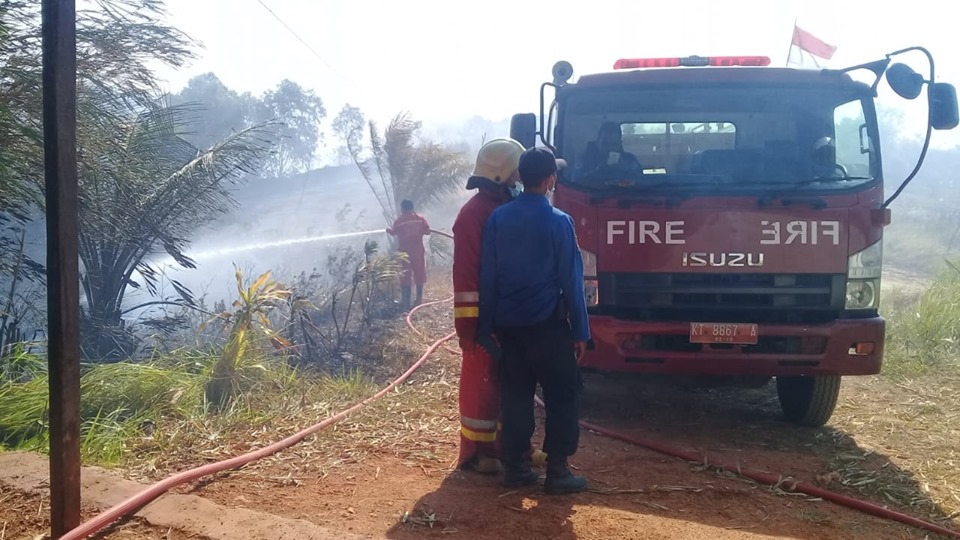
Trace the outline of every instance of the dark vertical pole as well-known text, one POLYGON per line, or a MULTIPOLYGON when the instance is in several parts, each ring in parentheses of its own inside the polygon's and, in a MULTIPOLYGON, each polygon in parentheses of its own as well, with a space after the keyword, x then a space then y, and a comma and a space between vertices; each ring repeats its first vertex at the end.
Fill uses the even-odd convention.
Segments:
POLYGON ((49 380, 51 525, 51 536, 57 539, 80 524, 80 395, 79 344, 78 193, 76 151, 76 29, 75 0, 42 0, 43 94, 43 118, 46 197, 47 249, 48 345, 49 380))

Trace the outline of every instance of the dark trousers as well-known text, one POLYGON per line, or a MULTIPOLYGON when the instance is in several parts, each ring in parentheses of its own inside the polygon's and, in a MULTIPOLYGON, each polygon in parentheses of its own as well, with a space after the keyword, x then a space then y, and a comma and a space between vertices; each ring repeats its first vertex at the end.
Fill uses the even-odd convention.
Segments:
POLYGON ((550 456, 570 456, 576 453, 579 441, 579 424, 581 378, 573 346, 574 342, 569 324, 564 320, 551 319, 533 326, 498 328, 496 332, 502 351, 500 367, 502 435, 501 445, 504 461, 508 463, 519 463, 527 456, 531 446, 530 441, 535 429, 534 399, 537 383, 542 387, 546 413, 544 451, 550 456))

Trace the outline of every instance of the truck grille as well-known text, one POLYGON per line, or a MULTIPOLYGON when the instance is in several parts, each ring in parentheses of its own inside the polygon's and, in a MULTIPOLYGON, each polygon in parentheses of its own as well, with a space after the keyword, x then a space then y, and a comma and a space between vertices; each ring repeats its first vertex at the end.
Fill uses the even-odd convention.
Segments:
POLYGON ((835 319, 844 306, 846 277, 840 274, 717 274, 673 273, 600 273, 599 278, 599 305, 595 310, 633 319, 662 320, 674 319, 689 320, 733 321, 749 319, 767 322, 815 322, 835 319))

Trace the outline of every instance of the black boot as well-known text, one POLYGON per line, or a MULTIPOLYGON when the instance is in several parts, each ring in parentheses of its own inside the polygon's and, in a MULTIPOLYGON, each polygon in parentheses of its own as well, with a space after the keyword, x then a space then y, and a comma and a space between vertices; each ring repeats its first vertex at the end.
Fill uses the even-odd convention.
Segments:
POLYGON ((556 456, 553 454, 549 454, 547 460, 547 468, 546 479, 544 485, 544 489, 547 494, 555 495, 582 492, 587 489, 587 483, 585 478, 572 474, 567 467, 567 460, 566 456, 556 456))
POLYGON ((539 479, 539 475, 531 468, 531 464, 529 460, 523 460, 519 462, 506 463, 504 470, 504 481, 503 483, 505 487, 517 487, 534 485, 538 483, 539 479))
POLYGON ((423 285, 417 285, 416 288, 416 297, 414 306, 415 305, 419 305, 422 303, 423 299, 423 285))
POLYGON ((401 309, 405 312, 411 309, 411 287, 401 287, 401 309))

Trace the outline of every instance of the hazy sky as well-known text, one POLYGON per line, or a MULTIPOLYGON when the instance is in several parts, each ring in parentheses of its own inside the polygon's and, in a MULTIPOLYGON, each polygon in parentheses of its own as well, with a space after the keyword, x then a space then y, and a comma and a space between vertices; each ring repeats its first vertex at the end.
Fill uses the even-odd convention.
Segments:
MULTIPOLYGON (((795 18, 800 26, 839 48, 829 66, 841 67, 879 58, 885 53, 915 44, 928 47, 937 59, 937 79, 960 85, 960 58, 956 53, 956 22, 928 0, 911 0, 909 10, 878 9, 868 2, 843 0, 764 1, 676 0, 669 2, 580 0, 555 2, 496 0, 477 2, 426 0, 262 0, 324 59, 318 58, 275 19, 258 0, 167 0, 170 22, 203 44, 202 58, 185 70, 161 72, 173 91, 197 74, 213 70, 231 89, 260 93, 286 77, 315 90, 325 101, 331 119, 347 100, 381 120, 405 109, 426 122, 451 123, 477 115, 496 120, 536 108, 539 84, 549 78, 552 64, 561 58, 571 62, 576 74, 610 70, 616 58, 700 55, 769 55, 775 65, 785 65, 795 18)), ((915 104, 907 108, 909 132, 922 128, 925 112, 915 104)), ((934 134, 938 146, 960 144, 960 131, 934 134)), ((881 85, 881 105, 903 107, 902 101, 881 85)), ((915 53, 905 58, 921 73, 928 73, 923 57, 915 53)))

